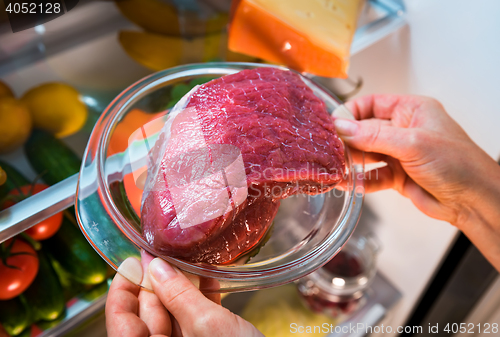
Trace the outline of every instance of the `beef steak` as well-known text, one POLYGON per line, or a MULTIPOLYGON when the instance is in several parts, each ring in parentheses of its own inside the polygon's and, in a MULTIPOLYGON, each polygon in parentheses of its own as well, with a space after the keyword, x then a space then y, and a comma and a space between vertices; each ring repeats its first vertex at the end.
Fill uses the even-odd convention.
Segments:
POLYGON ((199 87, 174 108, 152 152, 141 212, 142 232, 147 241, 161 253, 193 262, 228 263, 257 245, 271 225, 281 199, 297 193, 319 194, 332 189, 342 178, 345 167, 343 144, 335 133, 333 122, 324 104, 301 79, 299 75, 289 71, 267 67, 243 71, 216 79, 199 87))

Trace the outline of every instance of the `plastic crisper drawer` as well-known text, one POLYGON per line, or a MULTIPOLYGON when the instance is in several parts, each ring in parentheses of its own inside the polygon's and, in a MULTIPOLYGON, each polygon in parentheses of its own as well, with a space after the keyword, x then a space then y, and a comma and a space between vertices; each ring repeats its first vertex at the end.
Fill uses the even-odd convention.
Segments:
MULTIPOLYGON (((117 31, 126 28, 135 29, 135 26, 123 17, 112 2, 98 2, 82 1, 75 9, 61 17, 44 25, 12 35, 8 22, 0 22, 0 78, 6 81, 17 94, 25 92, 27 83, 31 86, 50 81, 64 81, 74 86, 79 90, 88 106, 101 112, 116 94, 135 81, 152 72, 134 62, 125 55, 117 41, 117 31)), ((0 243, 24 231, 39 222, 69 207, 74 204, 78 176, 75 175, 0 212, 0 243)), ((406 24, 405 17, 405 9, 402 0, 369 0, 361 14, 351 50, 352 55, 373 44, 406 24)), ((57 335, 67 331, 103 308, 106 297, 91 302, 79 301, 71 310, 71 314, 57 326, 44 332, 43 335, 57 335)), ((11 154, 0 156, 0 159, 10 162, 29 177, 34 178, 35 174, 31 170, 21 149, 11 154)), ((77 152, 83 154, 89 133, 88 129, 64 140, 77 152)), ((400 295, 395 291, 395 297, 400 295)))

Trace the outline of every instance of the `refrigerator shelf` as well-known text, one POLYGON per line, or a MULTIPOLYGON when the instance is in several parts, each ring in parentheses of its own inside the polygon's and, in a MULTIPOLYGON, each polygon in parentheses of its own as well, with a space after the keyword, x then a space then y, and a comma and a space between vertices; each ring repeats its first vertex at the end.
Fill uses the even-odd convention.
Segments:
MULTIPOLYGON (((345 321, 340 324, 325 337, 358 337, 365 336, 363 329, 352 331, 351 327, 374 327, 382 321, 387 316, 390 311, 398 302, 403 295, 378 271, 373 281, 368 290, 369 296, 367 296, 367 301, 364 306, 354 313, 345 321)), ((253 292, 233 293, 222 299, 222 305, 231 311, 237 314, 241 314, 245 307, 256 291, 253 292)))
POLYGON ((14 236, 22 232, 41 221, 73 205, 75 200, 75 193, 79 175, 75 174, 67 179, 40 192, 0 212, 0 243, 5 241, 14 236))

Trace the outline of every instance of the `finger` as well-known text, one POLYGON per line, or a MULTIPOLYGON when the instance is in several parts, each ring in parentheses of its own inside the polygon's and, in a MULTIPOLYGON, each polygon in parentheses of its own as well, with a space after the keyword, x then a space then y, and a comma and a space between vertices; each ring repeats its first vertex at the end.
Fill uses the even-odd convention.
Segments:
POLYGON ((220 289, 220 283, 215 279, 203 277, 200 277, 200 283, 199 287, 200 291, 204 294, 206 298, 219 305, 221 304, 221 294, 216 292, 220 289))
POLYGON ((214 311, 220 308, 202 294, 178 269, 174 268, 160 258, 155 258, 149 265, 149 271, 151 278, 151 283, 155 293, 167 309, 176 319, 181 327, 190 328, 196 319, 214 311))
POLYGON ((149 336, 148 328, 145 323, 138 317, 139 303, 138 297, 140 287, 132 283, 117 272, 110 287, 105 307, 107 332, 109 337, 120 337, 124 336, 137 337, 149 336))
MULTIPOLYGON (((141 284, 144 288, 140 292, 138 297, 139 299, 139 316, 146 324, 151 335, 156 335, 154 334, 171 336, 172 330, 170 315, 159 299, 151 290, 151 285, 148 271, 143 273, 143 278, 141 284)), ((142 249, 141 254, 141 262, 143 270, 147 271, 149 264, 153 259, 154 257, 142 249)))
POLYGON ((370 193, 386 189, 394 189, 400 193, 403 194, 404 185, 407 178, 407 175, 400 163, 397 159, 387 156, 385 161, 388 165, 386 166, 369 171, 365 173, 365 189, 366 193, 370 193))
MULTIPOLYGON (((394 188, 395 182, 393 168, 389 163, 395 159, 384 155, 384 162, 385 166, 381 167, 377 167, 372 169, 368 169, 370 165, 366 166, 367 171, 361 173, 364 185, 364 189, 365 193, 371 193, 376 192, 382 190, 394 188)), ((351 183, 348 179, 344 179, 334 188, 340 191, 347 191, 352 189, 351 183)), ((400 171, 399 170, 400 174, 405 174, 404 171, 400 171)))
POLYGON ((402 194, 408 198, 410 198, 415 206, 421 211, 425 214, 433 218, 450 222, 454 217, 453 211, 450 209, 444 208, 442 204, 432 195, 416 183, 409 177, 408 177, 406 182, 405 182, 402 194))
POLYGON ((172 326, 172 337, 183 337, 182 331, 178 322, 173 315, 169 313, 170 319, 172 326))
POLYGON ((152 292, 143 288, 140 292, 138 297, 139 301, 139 318, 145 323, 148 328, 150 335, 163 335, 170 336, 172 331, 171 321, 167 310, 157 296, 152 292))
POLYGON ((376 192, 381 190, 390 189, 394 186, 394 176, 391 168, 387 166, 380 168, 369 171, 365 173, 365 193, 371 193, 376 192))
POLYGON ((384 162, 387 156, 377 153, 360 151, 360 150, 354 148, 350 148, 349 150, 354 163, 362 163, 369 164, 381 162, 384 162))
POLYGON ((408 160, 416 156, 414 144, 418 129, 412 129, 394 127, 378 119, 369 119, 361 121, 354 121, 340 118, 335 120, 335 127, 341 138, 350 146, 362 151, 378 153, 394 157, 401 160, 403 159, 408 160))
POLYGON ((403 196, 410 199, 417 208, 427 215, 434 218, 444 220, 448 220, 453 215, 443 211, 443 207, 437 199, 416 183, 405 173, 399 163, 388 160, 388 166, 367 172, 365 175, 365 190, 367 194, 386 189, 395 189, 403 196))
MULTIPOLYGON (((372 166, 380 166, 385 165, 388 156, 376 153, 368 152, 361 151, 354 148, 348 148, 351 154, 352 160, 354 164, 364 164, 367 171, 365 173, 365 181, 369 177, 371 177, 372 172, 375 173, 374 169, 370 170, 371 164, 376 164, 372 166)), ((335 187, 336 190, 341 191, 347 191, 350 189, 351 183, 349 179, 350 174, 344 174, 342 179, 335 187)), ((375 189, 365 191, 368 193, 384 188, 375 188, 375 189)), ((369 181, 366 182, 369 183, 369 181)))
POLYGON ((398 95, 376 94, 361 97, 347 102, 346 105, 352 112, 356 119, 361 120, 371 118, 377 118, 390 120, 397 115, 411 119, 411 117, 416 109, 424 102, 428 100, 428 98, 414 95, 398 95))
POLYGON ((153 256, 144 250, 141 250, 141 261, 142 270, 144 271, 143 276, 141 283, 141 286, 146 289, 151 290, 152 290, 152 287, 150 282, 149 273, 147 272, 149 264, 154 258, 154 256, 153 256))

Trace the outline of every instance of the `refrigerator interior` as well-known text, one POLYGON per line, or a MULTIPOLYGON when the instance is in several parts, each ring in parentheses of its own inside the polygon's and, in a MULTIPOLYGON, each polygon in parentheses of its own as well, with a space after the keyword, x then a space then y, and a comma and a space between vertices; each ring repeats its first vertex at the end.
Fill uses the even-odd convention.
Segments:
MULTIPOLYGON (((414 94, 433 96, 442 102, 450 114, 485 151, 496 159, 500 153, 500 137, 497 132, 500 116, 494 109, 496 102, 497 80, 500 76, 500 68, 496 65, 500 55, 500 44, 489 42, 498 40, 497 33, 500 29, 497 17, 500 7, 494 0, 485 1, 472 7, 465 1, 408 0, 404 4, 408 10, 398 1, 369 1, 373 6, 366 12, 355 40, 349 74, 351 79, 363 78, 363 86, 357 96, 374 93, 414 94), (465 24, 474 17, 474 24, 465 24)), ((12 34, 6 22, 0 25, 0 78, 11 86, 18 97, 28 88, 49 81, 62 81, 75 86, 86 98, 86 103, 101 111, 116 94, 135 81, 152 72, 127 56, 116 39, 116 32, 121 29, 138 29, 132 23, 121 16, 112 2, 81 1, 77 8, 61 17, 38 28, 12 34)), ((397 326, 405 325, 457 236, 457 230, 448 224, 428 218, 417 210, 410 201, 391 190, 366 196, 366 207, 359 230, 374 231, 381 241, 383 248, 379 258, 379 269, 381 284, 380 292, 387 294, 373 305, 382 304, 384 311, 373 324, 397 326)), ((48 214, 41 211, 50 207, 53 213, 70 206, 74 200, 75 176, 49 189, 47 201, 20 207, 18 220, 7 225, 0 216, 0 242, 21 231, 48 214)), ((103 332, 102 310, 106 296, 74 308, 74 316, 44 335, 60 335, 73 331, 87 336, 89 328, 95 334, 103 332)), ((29 178, 36 177, 21 150, 0 157, 11 163, 29 178)), ((80 155, 84 151, 90 128, 64 140, 80 155)), ((236 305, 241 294, 228 295, 225 301, 228 307, 236 305)), ((333 88, 345 84, 322 79, 322 81, 333 88)), ((386 333, 379 336, 396 336, 396 333, 386 333)))

